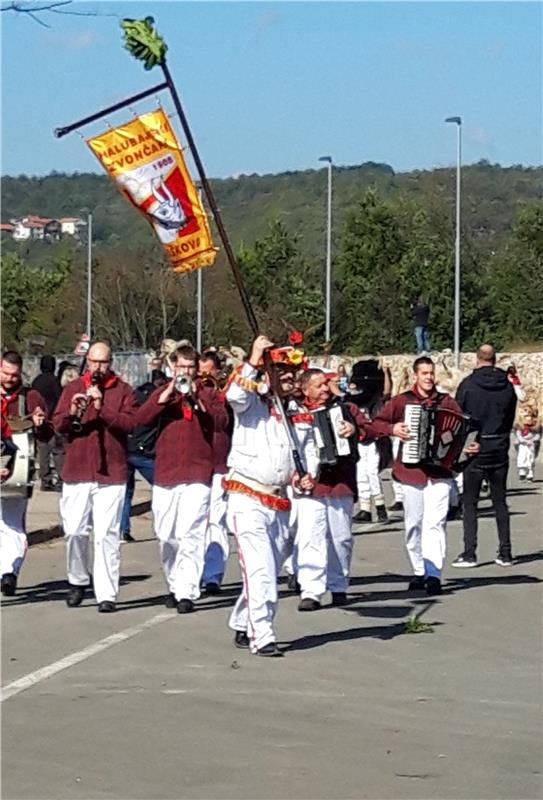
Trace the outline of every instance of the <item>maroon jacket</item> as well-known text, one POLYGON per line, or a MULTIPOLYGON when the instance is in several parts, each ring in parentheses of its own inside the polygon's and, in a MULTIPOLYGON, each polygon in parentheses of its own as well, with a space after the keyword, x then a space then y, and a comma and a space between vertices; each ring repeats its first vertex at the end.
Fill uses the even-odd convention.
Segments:
MULTIPOLYGON (((389 400, 374 419, 372 423, 372 430, 379 436, 392 436, 392 430, 395 423, 404 421, 406 404, 434 404, 439 398, 439 405, 462 413, 460 408, 456 402, 450 395, 438 393, 435 388, 428 399, 420 397, 414 388, 406 392, 402 393, 389 400)), ((397 481, 411 485, 425 485, 431 480, 452 478, 453 474, 449 469, 436 465, 405 464, 401 461, 402 448, 401 446, 394 462, 392 475, 397 481)))
POLYGON ((20 416, 19 397, 22 392, 24 392, 24 415, 32 414, 38 406, 45 412, 45 419, 42 425, 33 428, 34 435, 38 441, 47 442, 53 436, 54 432, 53 426, 48 417, 47 403, 40 393, 34 389, 27 389, 21 384, 15 389, 10 391, 2 396, 2 414, 7 418, 16 418, 20 416))
POLYGON ((117 376, 110 373, 102 389, 103 395, 102 407, 98 412, 91 401, 81 419, 83 429, 81 433, 74 433, 72 429, 73 418, 70 414, 71 399, 75 393, 86 393, 87 385, 85 375, 70 383, 64 389, 53 415, 53 423, 57 432, 67 436, 62 479, 67 482, 86 482, 95 481, 101 484, 121 484, 127 481, 127 457, 126 453, 127 435, 135 428, 137 404, 131 387, 117 376))
POLYGON ((137 411, 137 424, 148 425, 152 424, 159 418, 159 430, 155 451, 154 484, 165 487, 188 483, 202 483, 210 485, 215 468, 214 445, 215 432, 225 431, 228 423, 228 416, 224 403, 214 388, 198 386, 198 398, 207 411, 203 412, 199 407, 193 409, 175 393, 167 404, 159 404, 158 399, 166 387, 159 387, 137 411))
POLYGON ((227 460, 231 447, 231 443, 234 421, 234 417, 232 409, 227 403, 223 392, 219 392, 218 395, 225 406, 228 417, 228 423, 225 429, 215 430, 213 440, 214 462, 214 473, 223 475, 227 473, 228 469, 227 464, 227 460))
MULTIPOLYGON (((317 483, 312 493, 312 497, 329 497, 352 496, 356 499, 358 495, 357 489, 356 470, 357 457, 340 456, 336 465, 325 465, 320 470, 317 483)), ((363 440, 370 425, 370 421, 357 406, 350 402, 343 404, 348 410, 358 430, 355 434, 356 441, 363 440)))

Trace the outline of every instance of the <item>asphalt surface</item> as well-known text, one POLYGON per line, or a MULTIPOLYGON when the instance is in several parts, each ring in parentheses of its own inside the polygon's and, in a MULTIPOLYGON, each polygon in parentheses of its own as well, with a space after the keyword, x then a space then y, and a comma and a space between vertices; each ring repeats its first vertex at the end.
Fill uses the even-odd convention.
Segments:
MULTIPOLYGON (((497 538, 488 500, 481 505, 479 568, 470 570, 445 569, 445 592, 435 600, 406 593, 407 562, 403 547, 401 518, 357 528, 349 606, 302 614, 297 611, 297 599, 282 583, 277 632, 286 657, 266 660, 235 649, 225 622, 239 588, 239 569, 232 553, 222 595, 199 600, 197 613, 181 616, 162 605, 164 590, 149 512, 132 519, 136 543, 122 545, 122 591, 117 614, 99 615, 90 596, 78 610, 65 607, 64 552, 60 538, 30 548, 16 597, 4 600, 2 612, 2 797, 71 800, 149 798, 304 798, 498 798, 522 800, 542 797, 542 650, 541 557, 542 468, 534 484, 521 483, 512 475, 510 496, 515 564, 507 569, 495 565, 497 538), (415 614, 432 631, 408 634, 404 623, 415 614)), ((461 550, 461 522, 449 524, 448 564, 461 550)))

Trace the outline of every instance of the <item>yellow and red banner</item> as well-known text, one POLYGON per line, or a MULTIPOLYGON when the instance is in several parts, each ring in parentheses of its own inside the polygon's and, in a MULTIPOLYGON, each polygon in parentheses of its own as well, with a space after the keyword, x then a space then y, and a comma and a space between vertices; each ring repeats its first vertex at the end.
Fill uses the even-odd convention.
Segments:
POLYGON ((175 271, 184 272, 212 265, 215 259, 216 251, 211 240, 208 222, 197 191, 187 169, 181 148, 164 110, 160 108, 155 111, 142 115, 123 125, 87 140, 88 145, 115 182, 118 188, 127 198, 148 220, 162 244, 175 271))

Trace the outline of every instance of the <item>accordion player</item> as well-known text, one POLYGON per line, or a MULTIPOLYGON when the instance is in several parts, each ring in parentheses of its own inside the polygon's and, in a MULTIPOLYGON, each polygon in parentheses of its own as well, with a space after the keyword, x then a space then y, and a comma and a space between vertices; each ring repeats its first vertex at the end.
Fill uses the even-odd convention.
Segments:
POLYGON ((456 472, 463 471, 470 458, 463 450, 477 440, 478 432, 470 417, 453 409, 436 405, 406 403, 404 422, 410 430, 411 436, 410 440, 402 443, 401 461, 405 464, 415 464, 440 466, 456 472))
POLYGON ((358 457, 357 445, 354 437, 345 438, 339 435, 338 427, 342 421, 353 422, 348 410, 342 403, 335 403, 331 405, 312 410, 314 434, 319 453, 319 460, 321 465, 336 465, 340 457, 345 456, 351 457, 356 461, 358 457))

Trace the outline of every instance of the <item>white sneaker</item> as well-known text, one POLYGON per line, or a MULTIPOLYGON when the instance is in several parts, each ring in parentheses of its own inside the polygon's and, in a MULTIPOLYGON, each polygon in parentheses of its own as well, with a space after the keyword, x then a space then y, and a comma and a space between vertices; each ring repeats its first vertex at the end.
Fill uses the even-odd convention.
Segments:
POLYGON ((513 562, 511 558, 507 558, 498 556, 495 560, 495 564, 496 564, 503 567, 509 567, 513 565, 513 562))

